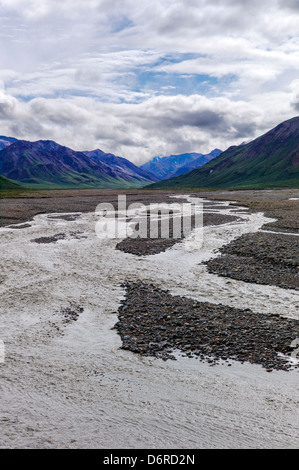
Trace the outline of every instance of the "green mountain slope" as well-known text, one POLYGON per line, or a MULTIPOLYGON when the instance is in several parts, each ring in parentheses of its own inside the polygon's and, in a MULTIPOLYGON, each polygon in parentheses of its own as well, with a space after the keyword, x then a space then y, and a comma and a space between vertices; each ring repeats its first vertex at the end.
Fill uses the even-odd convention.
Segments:
POLYGON ((299 187, 299 116, 282 123, 262 136, 244 145, 231 147, 210 162, 199 168, 178 177, 156 183, 149 186, 151 188, 241 188, 288 188, 299 187))
POLYGON ((48 140, 42 140, 34 142, 18 140, 0 151, 0 174, 18 183, 27 188, 33 188, 38 189, 47 188, 51 189, 68 188, 123 188, 142 187, 157 179, 147 175, 136 167, 137 173, 127 171, 113 165, 109 165, 100 159, 93 159, 81 152, 76 151, 48 140))
POLYGON ((0 192, 1 190, 16 189, 21 189, 23 188, 19 185, 8 179, 3 176, 0 175, 0 192))

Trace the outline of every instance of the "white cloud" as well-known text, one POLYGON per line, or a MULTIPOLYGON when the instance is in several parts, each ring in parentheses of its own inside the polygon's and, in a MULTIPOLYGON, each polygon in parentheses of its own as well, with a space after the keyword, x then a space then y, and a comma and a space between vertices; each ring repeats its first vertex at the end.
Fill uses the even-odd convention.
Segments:
POLYGON ((8 97, 0 103, 0 117, 7 135, 14 135, 19 138, 44 139, 49 138, 78 150, 89 150, 97 148, 120 155, 140 164, 157 154, 182 153, 188 151, 195 151, 206 153, 216 147, 224 149, 233 143, 237 144, 248 138, 257 136, 261 130, 267 130, 267 124, 278 124, 273 116, 268 116, 260 111, 258 104, 249 104, 242 101, 231 101, 225 98, 208 98, 198 95, 161 96, 153 97, 139 103, 109 103, 95 102, 91 98, 53 99, 37 98, 25 103, 8 97))
POLYGON ((228 146, 255 137, 298 112, 299 93, 297 80, 299 69, 298 36, 298 2, 294 0, 245 0, 241 2, 230 0, 175 0, 145 0, 141 2, 126 0, 0 0, 0 80, 3 84, 0 94, 0 119, 1 133, 29 139, 50 138, 79 150, 99 147, 141 163, 155 155, 190 151, 207 152, 216 147, 224 149, 228 146), (206 96, 200 83, 206 86, 206 96))

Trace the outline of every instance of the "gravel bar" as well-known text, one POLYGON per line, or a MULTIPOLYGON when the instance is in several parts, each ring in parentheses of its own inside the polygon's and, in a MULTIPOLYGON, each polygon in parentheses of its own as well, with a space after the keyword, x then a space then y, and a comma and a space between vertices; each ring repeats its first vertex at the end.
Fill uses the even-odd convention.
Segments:
POLYGON ((218 275, 244 281, 267 285, 274 285, 282 288, 299 290, 299 237, 297 236, 261 232, 250 234, 245 234, 220 249, 221 255, 206 262, 209 272, 218 275))
POLYGON ((203 361, 207 361, 212 365, 220 361, 226 361, 230 366, 233 359, 242 362, 247 361, 254 364, 259 364, 268 371, 277 370, 282 370, 286 371, 297 366, 291 364, 289 357, 296 347, 291 345, 299 336, 299 320, 287 319, 275 314, 254 313, 249 309, 238 309, 224 305, 205 302, 199 302, 189 298, 178 296, 173 296, 166 290, 162 290, 153 285, 142 282, 124 284, 126 295, 118 311, 118 321, 114 327, 121 337, 123 349, 146 356, 151 356, 165 360, 175 359, 174 352, 179 351, 189 357, 196 357, 203 361))
MULTIPOLYGON (((150 238, 149 236, 146 238, 126 238, 116 245, 116 249, 139 256, 145 256, 157 254, 166 250, 184 239, 184 234, 181 232, 181 238, 173 238, 172 229, 170 225, 169 238, 150 238)), ((203 226, 212 226, 224 224, 226 223, 240 221, 240 217, 216 213, 203 213, 203 226)), ((194 227, 194 221, 193 219, 190 226, 194 227)), ((148 233, 149 231, 149 223, 148 225, 148 233)))

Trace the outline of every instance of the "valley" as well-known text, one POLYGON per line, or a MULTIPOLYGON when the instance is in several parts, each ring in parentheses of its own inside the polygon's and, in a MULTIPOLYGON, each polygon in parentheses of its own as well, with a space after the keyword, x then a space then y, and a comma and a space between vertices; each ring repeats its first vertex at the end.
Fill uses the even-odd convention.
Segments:
POLYGON ((144 205, 198 200, 204 203, 203 246, 194 243, 193 234, 166 247, 164 239, 155 239, 154 252, 150 239, 145 239, 136 251, 135 239, 127 240, 125 250, 117 246, 119 240, 97 238, 95 231, 97 204, 110 201, 117 210, 118 190, 78 190, 25 192, 22 196, 1 199, 1 241, 5 249, 1 254, 2 340, 5 346, 5 359, 0 366, 2 377, 2 405, 5 412, 0 421, 1 446, 56 448, 62 441, 65 448, 136 448, 140 447, 199 448, 292 448, 297 446, 298 420, 296 385, 299 365, 297 342, 299 331, 297 274, 291 276, 292 283, 281 285, 275 274, 269 282, 259 282, 264 273, 269 272, 268 260, 260 256, 266 236, 269 255, 278 251, 273 232, 289 241, 277 260, 278 269, 290 259, 298 266, 298 229, 297 222, 299 190, 180 193, 137 189, 127 193, 127 204, 140 201, 144 205), (244 256, 243 251, 233 251, 234 259, 221 274, 222 249, 244 239, 253 252, 245 247, 247 265, 251 265, 251 279, 242 279, 235 277, 235 269, 244 256), (212 272, 207 265, 210 261, 218 263, 217 272, 212 272), (260 263, 253 262, 256 253, 260 263), (262 235, 261 244, 256 237, 262 235))

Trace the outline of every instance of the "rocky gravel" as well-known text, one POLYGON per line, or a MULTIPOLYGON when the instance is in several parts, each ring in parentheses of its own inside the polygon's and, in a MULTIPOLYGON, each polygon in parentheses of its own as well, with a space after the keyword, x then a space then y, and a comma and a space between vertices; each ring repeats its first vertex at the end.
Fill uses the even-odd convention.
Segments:
POLYGON ((61 308, 60 313, 63 319, 63 323, 69 323, 78 320, 79 316, 83 311, 84 310, 82 306, 72 302, 71 301, 67 307, 65 307, 61 308))
POLYGON ((60 310, 55 312, 56 316, 54 318, 55 321, 49 319, 48 323, 52 331, 48 333, 48 336, 53 336, 53 330, 55 335, 64 336, 64 329, 70 324, 77 321, 79 318, 80 314, 82 314, 84 310, 82 306, 74 302, 69 302, 69 306, 61 307, 60 310))
POLYGON ((266 285, 275 285, 283 288, 299 290, 299 236, 259 232, 260 233, 246 234, 226 245, 221 248, 219 257, 209 260, 206 264, 210 273, 247 282, 253 282, 266 285))
MULTIPOLYGON (((184 355, 214 364, 223 360, 229 367, 233 360, 258 364, 267 370, 287 370, 294 367, 287 358, 296 355, 295 339, 299 337, 299 321, 285 318, 278 315, 255 313, 248 309, 236 309, 226 305, 198 302, 188 298, 175 296, 150 284, 138 282, 126 284, 126 297, 118 311, 118 321, 115 327, 122 340, 122 347, 135 353, 165 359, 174 359, 178 351, 184 355)), ((205 208, 219 208, 219 201, 231 201, 232 205, 243 205, 253 212, 262 212, 276 220, 262 227, 270 233, 246 234, 223 248, 219 257, 209 260, 206 264, 211 273, 244 281, 278 286, 284 288, 298 289, 298 237, 269 231, 299 233, 298 204, 299 190, 251 191, 222 191, 190 193, 191 196, 205 197, 214 202, 205 204, 205 208)), ((141 190, 127 191, 82 190, 78 191, 49 191, 27 194, 21 198, 7 198, 1 200, 0 226, 24 223, 13 228, 27 228, 28 220, 40 213, 57 214, 50 216, 72 221, 82 212, 92 212, 100 202, 110 202, 116 206, 118 194, 126 194, 128 204, 139 201, 146 205, 152 203, 169 203, 174 201, 169 197, 174 193, 141 190)), ((117 245, 117 249, 141 256, 160 253, 181 240, 173 238, 145 239, 126 239, 117 245)), ((239 220, 238 217, 212 213, 204 213, 204 225, 216 225, 239 220)), ((52 243, 71 237, 85 237, 82 233, 56 233, 55 235, 30 241, 38 243, 52 243)), ((65 322, 76 321, 81 310, 71 307, 62 314, 65 322)), ((175 202, 187 202, 184 198, 175 202)))
POLYGON ((33 239, 29 240, 33 243, 44 244, 55 243, 60 240, 73 239, 79 239, 86 238, 82 231, 69 231, 71 232, 64 233, 60 233, 45 237, 40 237, 33 239))
MULTIPOLYGON (((70 220, 74 220, 76 213, 94 212, 98 204, 103 203, 111 203, 116 209, 118 204, 118 196, 125 194, 127 205, 138 202, 147 205, 151 203, 169 203, 174 202, 169 196, 174 192, 156 191, 142 189, 138 190, 94 189, 71 189, 69 190, 55 190, 25 191, 18 197, 12 195, 7 191, 4 198, 0 191, 0 227, 16 224, 24 222, 28 223, 36 214, 51 214, 51 218, 56 217, 64 218, 68 212, 70 220)), ((176 198, 175 203, 186 202, 186 199, 176 198)))
POLYGON ((55 243, 59 240, 63 240, 66 239, 66 234, 64 233, 60 233, 56 234, 52 235, 54 236, 40 237, 30 240, 33 243, 44 244, 55 243))
POLYGON ((248 207, 253 212, 263 212, 268 217, 275 219, 274 221, 267 223, 263 226, 263 230, 282 232, 299 233, 299 188, 297 189, 284 189, 262 190, 228 190, 209 192, 204 191, 194 192, 191 195, 195 197, 205 197, 213 201, 231 201, 231 204, 234 204, 248 207))
POLYGON ((247 361, 254 364, 258 364, 270 371, 275 369, 286 371, 295 366, 291 365, 289 357, 296 347, 291 345, 299 335, 299 321, 280 317, 280 315, 255 313, 248 309, 242 310, 220 304, 218 305, 205 302, 200 302, 184 297, 170 295, 168 291, 161 290, 153 285, 140 282, 140 283, 126 283, 126 296, 118 311, 118 321, 114 327, 122 338, 122 348, 146 356, 153 356, 164 360, 175 359, 174 352, 179 351, 184 355, 191 357, 196 357, 211 364, 215 364, 220 361, 226 361, 227 365, 231 365, 232 360, 243 362, 247 361))
MULTIPOLYGON (((182 230, 180 238, 174 238, 173 235, 172 228, 170 225, 169 238, 150 238, 149 233, 150 224, 148 224, 148 238, 126 238, 116 245, 116 249, 139 256, 145 256, 157 254, 166 250, 184 239, 186 234, 184 234, 182 230)), ((219 225, 240 220, 239 216, 233 216, 224 214, 204 212, 203 217, 203 226, 219 225)), ((191 227, 194 227, 194 217, 192 220, 191 227)))
POLYGON ((203 302, 199 302, 189 298, 171 295, 168 291, 159 289, 152 284, 140 282, 124 284, 126 295, 118 311, 118 321, 114 327, 122 339, 122 348, 145 356, 151 356, 165 360, 174 359, 177 351, 189 357, 195 357, 203 361, 207 361, 212 365, 222 360, 229 366, 233 360, 258 364, 268 371, 277 370, 287 371, 293 367, 298 367, 291 364, 289 356, 296 353, 295 348, 292 344, 299 336, 299 321, 281 317, 276 314, 253 313, 250 309, 237 309, 226 305, 203 302))

